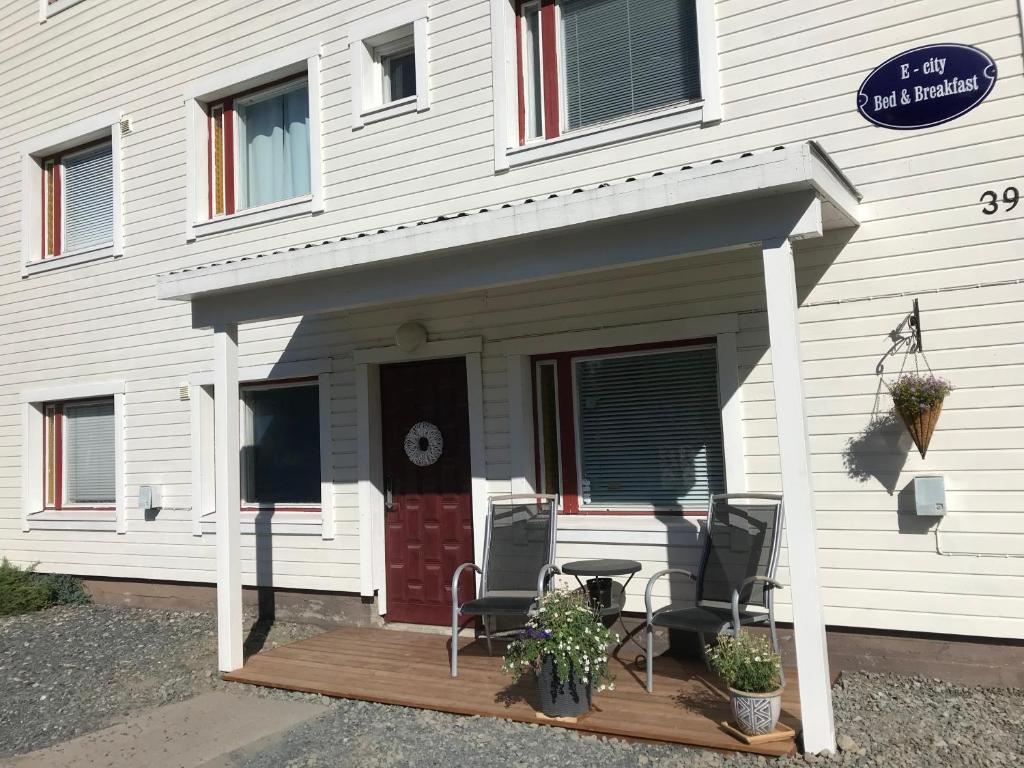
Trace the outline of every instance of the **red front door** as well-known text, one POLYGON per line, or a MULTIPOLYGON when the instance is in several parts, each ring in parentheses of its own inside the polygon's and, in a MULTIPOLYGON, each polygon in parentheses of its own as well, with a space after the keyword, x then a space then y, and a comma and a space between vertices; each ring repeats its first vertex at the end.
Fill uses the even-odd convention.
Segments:
MULTIPOLYGON (((466 369, 462 358, 382 366, 380 374, 382 451, 385 490, 385 541, 388 621, 446 625, 451 621, 451 577, 460 563, 473 561, 472 504, 466 369)), ((472 579, 468 577, 460 592, 464 601, 472 598, 472 579)))

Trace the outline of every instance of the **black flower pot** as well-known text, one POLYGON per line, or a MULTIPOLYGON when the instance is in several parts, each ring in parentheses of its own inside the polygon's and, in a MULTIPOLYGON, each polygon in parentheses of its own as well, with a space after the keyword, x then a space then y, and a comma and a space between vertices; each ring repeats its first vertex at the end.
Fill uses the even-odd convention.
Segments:
POLYGON ((591 604, 595 612, 599 614, 602 610, 611 606, 612 602, 612 594, 613 580, 610 578, 591 578, 586 584, 591 604))
POLYGON ((570 669, 570 680, 558 682, 554 656, 544 656, 537 672, 538 693, 541 711, 548 717, 577 717, 589 711, 591 707, 592 686, 590 682, 585 683, 581 682, 574 669, 570 669))

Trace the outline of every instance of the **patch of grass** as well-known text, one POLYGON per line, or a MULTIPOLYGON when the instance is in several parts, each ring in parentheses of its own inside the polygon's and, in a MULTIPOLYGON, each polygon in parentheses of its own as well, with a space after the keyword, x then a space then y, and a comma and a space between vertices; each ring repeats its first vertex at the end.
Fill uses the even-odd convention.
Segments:
POLYGON ((60 605, 82 605, 91 603, 92 599, 83 587, 80 578, 66 574, 46 574, 32 573, 33 578, 46 586, 49 591, 51 604, 60 605))
POLYGON ((35 571, 35 565, 24 568, 16 567, 5 558, 0 561, 0 616, 7 616, 38 611, 56 604, 83 604, 92 602, 77 578, 63 574, 40 574, 35 571))
POLYGON ((35 578, 34 566, 25 569, 21 569, 11 564, 4 558, 0 563, 0 617, 38 611, 50 605, 50 590, 47 584, 35 578))

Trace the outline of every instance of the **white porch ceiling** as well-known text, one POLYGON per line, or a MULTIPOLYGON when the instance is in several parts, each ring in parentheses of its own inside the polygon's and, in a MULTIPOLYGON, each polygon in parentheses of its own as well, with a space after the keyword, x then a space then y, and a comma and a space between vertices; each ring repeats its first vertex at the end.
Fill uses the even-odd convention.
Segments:
POLYGON ((175 271, 158 277, 158 298, 193 302, 193 323, 199 326, 343 309, 395 299, 466 290, 702 252, 742 247, 776 237, 806 238, 820 236, 823 230, 858 226, 859 193, 816 142, 806 143, 592 186, 438 218, 175 271), (416 289, 412 295, 393 296, 396 274, 416 289), (574 246, 567 249, 564 234, 571 232, 574 246))

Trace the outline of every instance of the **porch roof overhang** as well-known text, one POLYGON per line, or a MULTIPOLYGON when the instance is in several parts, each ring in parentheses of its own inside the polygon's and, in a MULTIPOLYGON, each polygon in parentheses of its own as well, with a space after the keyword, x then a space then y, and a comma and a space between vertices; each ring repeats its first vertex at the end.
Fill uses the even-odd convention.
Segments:
POLYGON ((683 167, 427 220, 174 271, 158 277, 157 298, 192 302, 193 325, 198 327, 355 308, 389 301, 415 299, 693 254, 740 248, 779 238, 802 239, 820 236, 826 230, 858 226, 860 193, 818 144, 812 141, 695 166, 683 167))

